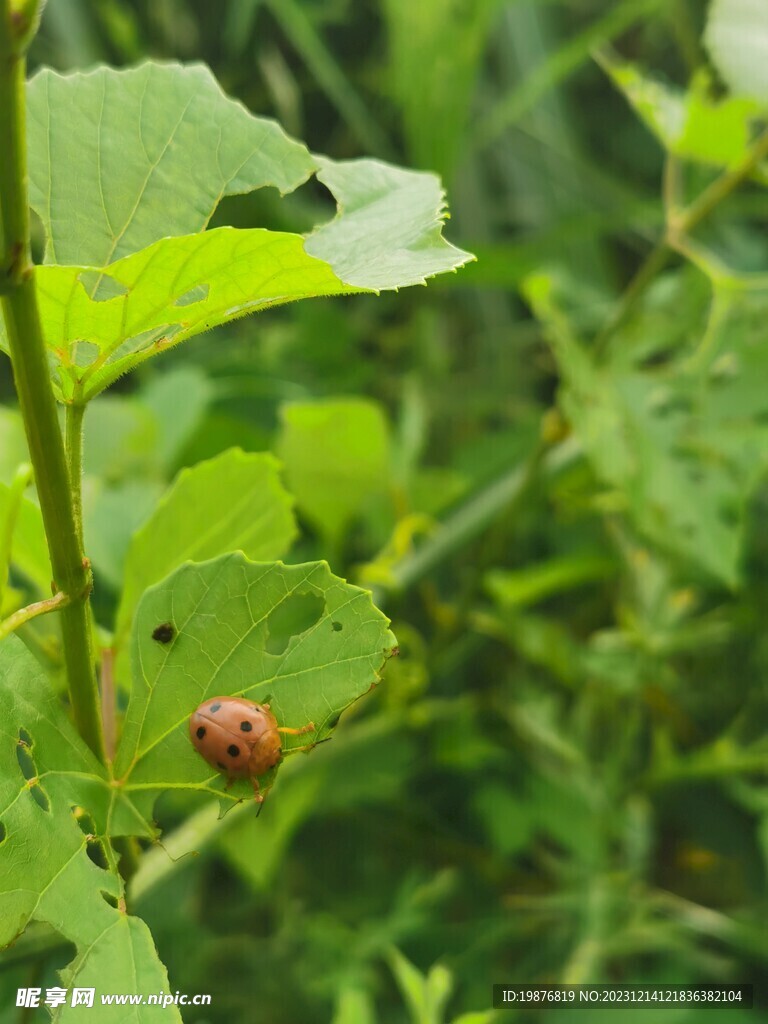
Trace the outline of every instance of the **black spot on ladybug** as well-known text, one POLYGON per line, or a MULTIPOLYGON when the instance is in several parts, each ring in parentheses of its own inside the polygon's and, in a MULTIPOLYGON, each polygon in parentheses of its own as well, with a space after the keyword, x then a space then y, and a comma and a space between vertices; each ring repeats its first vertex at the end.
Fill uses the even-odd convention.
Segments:
POLYGON ((342 631, 343 627, 341 623, 337 621, 333 621, 332 623, 332 627, 333 631, 337 632, 342 631))
POLYGON ((220 703, 216 703, 211 705, 209 710, 213 713, 217 712, 221 708, 221 704, 220 703))
POLYGON ((152 638, 158 642, 165 644, 169 643, 174 639, 176 632, 175 628, 172 623, 166 622, 157 626, 152 633, 152 638))
POLYGON ((227 766, 220 762, 217 762, 217 768, 222 771, 227 771, 227 766))
POLYGON ((240 752, 239 748, 236 745, 232 744, 226 749, 229 755, 234 758, 238 756, 240 752))
POLYGON ((248 732, 252 731, 252 724, 248 721, 245 720, 240 723, 240 729, 244 732, 248 732))
POLYGON ((197 734, 198 739, 202 739, 205 735, 206 734, 206 730, 204 726, 200 726, 196 731, 196 736, 197 734))

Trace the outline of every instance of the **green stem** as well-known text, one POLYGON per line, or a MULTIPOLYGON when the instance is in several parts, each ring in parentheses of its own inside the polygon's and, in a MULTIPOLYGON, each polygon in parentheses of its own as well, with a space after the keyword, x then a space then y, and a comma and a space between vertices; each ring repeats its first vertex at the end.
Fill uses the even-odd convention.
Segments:
POLYGON ((2 608, 5 589, 8 583, 13 544, 13 538, 20 511, 25 490, 31 481, 33 473, 31 465, 23 462, 17 469, 8 492, 8 501, 5 521, 0 532, 0 611, 2 608))
MULTIPOLYGON (((99 700, 89 626, 88 601, 92 577, 80 543, 62 436, 58 420, 39 314, 29 242, 29 208, 27 190, 25 111, 25 64, 23 50, 29 35, 28 25, 19 23, 18 10, 12 10, 10 0, 0 0, 0 205, 2 216, 2 257, 0 277, 4 277, 2 307, 19 404, 24 423, 53 568, 55 589, 65 593, 70 602, 60 610, 66 675, 76 725, 82 737, 101 760, 104 756, 99 700)), ((28 4, 23 15, 34 20, 38 9, 28 4)))
POLYGON ((65 452, 69 475, 72 498, 74 520, 80 547, 83 548, 82 495, 83 455, 83 421, 85 410, 85 404, 77 404, 73 403, 66 406, 65 452))
POLYGON ((53 597, 31 604, 20 609, 4 620, 0 622, 0 641, 9 635, 25 623, 38 616, 62 609, 70 603, 70 599, 64 591, 60 591, 53 597))
POLYGON ((678 212, 670 207, 670 194, 674 187, 670 183, 678 173, 674 163, 665 176, 665 197, 667 208, 667 224, 664 236, 646 259, 628 285, 614 314, 595 340, 596 354, 604 354, 613 335, 625 321, 649 285, 666 265, 673 252, 681 250, 687 236, 723 202, 739 185, 753 174, 763 160, 768 159, 768 129, 757 138, 747 154, 741 162, 715 179, 688 207, 678 212))

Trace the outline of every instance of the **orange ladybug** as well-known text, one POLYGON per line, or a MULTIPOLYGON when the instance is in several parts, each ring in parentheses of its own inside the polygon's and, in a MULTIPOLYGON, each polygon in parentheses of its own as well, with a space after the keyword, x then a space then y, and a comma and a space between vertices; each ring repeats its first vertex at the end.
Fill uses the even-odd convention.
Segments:
POLYGON ((312 722, 301 728, 279 727, 269 704, 259 704, 241 697, 218 696, 208 699, 195 710, 190 719, 190 737, 195 748, 210 765, 227 775, 229 782, 238 778, 249 778, 253 785, 255 799, 260 803, 264 798, 259 791, 258 776, 263 775, 280 761, 282 754, 281 733, 299 735, 316 730, 312 722))

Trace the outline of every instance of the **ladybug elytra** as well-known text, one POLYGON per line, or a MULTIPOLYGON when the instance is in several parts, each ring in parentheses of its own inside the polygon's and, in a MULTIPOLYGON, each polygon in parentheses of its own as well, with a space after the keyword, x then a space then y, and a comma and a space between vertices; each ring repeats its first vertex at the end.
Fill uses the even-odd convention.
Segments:
POLYGON ((195 748, 212 767, 227 775, 229 781, 245 777, 251 780, 256 800, 260 802, 264 799, 259 790, 258 776, 263 775, 280 761, 282 754, 281 734, 300 735, 314 730, 316 726, 311 722, 301 728, 279 727, 269 704, 259 704, 241 697, 218 696, 210 698, 199 705, 190 718, 190 737, 195 748))

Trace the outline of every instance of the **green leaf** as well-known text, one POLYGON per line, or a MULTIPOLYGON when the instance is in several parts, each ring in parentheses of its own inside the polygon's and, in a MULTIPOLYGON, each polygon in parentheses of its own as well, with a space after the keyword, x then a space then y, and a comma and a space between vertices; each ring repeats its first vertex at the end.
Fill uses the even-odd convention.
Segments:
MULTIPOLYGON (((46 922, 77 947, 77 956, 62 974, 67 986, 96 987, 99 992, 149 992, 169 989, 167 976, 157 957, 146 925, 109 904, 122 896, 117 873, 97 867, 88 856, 87 845, 108 835, 137 835, 153 839, 153 833, 122 792, 111 785, 104 770, 71 725, 40 666, 17 638, 9 637, 0 644, 0 824, 0 947, 12 941, 32 919, 46 922), (88 825, 79 826, 74 812, 88 814, 88 825)), ((170 1008, 163 1013, 144 1010, 136 1021, 179 1021, 178 1013, 170 1008)), ((103 1009, 98 1019, 114 1023, 125 1019, 125 1008, 103 1009)), ((79 1008, 65 1007, 55 1019, 81 1020, 79 1008)), ((113 858, 108 846, 104 850, 114 869, 113 858)))
POLYGON ((369 992, 357 983, 351 982, 342 987, 337 994, 333 1017, 331 1024, 376 1024, 377 1019, 373 1000, 369 992))
MULTIPOLYGON (((181 1024, 182 1019, 178 1007, 151 1005, 131 1008, 128 1012, 125 1006, 101 1004, 100 995, 116 993, 147 996, 172 993, 167 973, 159 959, 152 936, 146 924, 138 918, 113 910, 113 920, 107 924, 105 920, 100 922, 105 929, 75 959, 62 973, 62 985, 67 988, 95 988, 94 1015, 105 1024, 125 1024, 126 1019, 136 1024, 181 1024)), ((57 1024, 82 1024, 85 1015, 81 1006, 64 1005, 54 1012, 53 1021, 57 1024)))
MULTIPOLYGON (((328 737, 342 711, 376 683, 395 643, 386 618, 372 604, 370 594, 333 576, 325 562, 285 567, 282 563, 256 563, 235 552, 201 564, 187 564, 144 594, 135 614, 132 639, 133 689, 114 769, 124 788, 148 816, 157 793, 168 787, 195 789, 237 800, 252 792, 243 780, 223 794, 224 777, 212 771, 189 742, 188 718, 200 702, 215 695, 244 695, 259 702, 269 698, 280 725, 299 728, 314 721, 313 743, 328 737), (158 624, 170 622, 178 632, 169 645, 151 638, 158 624)), ((307 744, 307 736, 286 737, 287 750, 307 744)))
POLYGON ((452 974, 440 964, 433 965, 426 977, 397 949, 392 947, 388 955, 388 962, 409 1009, 412 1024, 442 1024, 444 1017, 444 1010, 453 988, 452 974))
POLYGON ((84 481, 83 510, 85 542, 88 555, 98 576, 98 582, 105 581, 117 592, 122 588, 125 561, 130 545, 134 537, 154 511, 165 490, 161 481, 135 479, 105 486, 101 481, 90 478, 84 481))
POLYGON ((641 118, 668 151, 686 159, 726 167, 734 166, 742 160, 748 150, 752 135, 752 126, 761 109, 759 104, 750 99, 740 97, 712 98, 710 81, 706 75, 696 75, 687 93, 646 75, 637 65, 617 60, 604 54, 600 58, 601 64, 641 118))
MULTIPOLYGON (((715 289, 706 330, 695 353, 684 350, 656 359, 656 364, 644 368, 621 343, 611 363, 598 363, 571 334, 557 306, 557 282, 543 275, 528 281, 527 293, 536 312, 546 325, 562 373, 561 405, 601 480, 617 489, 619 500, 644 536, 734 588, 740 581, 745 512, 748 499, 768 466, 768 398, 765 392, 766 352, 762 336, 768 301, 768 291, 723 279, 715 289)), ((666 295, 670 314, 682 302, 675 288, 666 295)))
POLYGON ((19 465, 29 461, 29 454, 20 413, 5 407, 0 407, 0 481, 7 483, 11 482, 19 465))
POLYGON ((141 393, 141 402, 153 412, 159 428, 155 457, 164 469, 176 469, 176 461, 184 447, 201 423, 213 398, 213 386, 203 371, 199 367, 182 365, 169 372, 153 376, 141 393))
POLYGON ((759 0, 712 0, 705 35, 705 41, 715 66, 733 93, 749 97, 757 101, 764 107, 768 104, 768 26, 764 4, 759 0))
POLYGON ((341 162, 312 157, 272 123, 256 119, 221 93, 207 68, 148 64, 126 72, 102 68, 88 74, 64 77, 43 71, 30 84, 30 164, 32 204, 41 216, 49 242, 48 263, 36 271, 39 301, 58 397, 86 401, 145 359, 209 328, 270 306, 308 297, 396 289, 460 267, 473 257, 442 240, 441 231, 446 214, 439 178, 431 174, 405 171, 373 160, 341 162), (203 231, 222 196, 272 183, 288 192, 316 169, 339 202, 340 215, 308 236, 253 229, 203 231))
POLYGON ((353 520, 368 505, 381 501, 391 481, 391 450, 388 426, 380 407, 368 399, 345 399, 290 403, 281 408, 281 428, 277 446, 285 468, 288 485, 303 515, 335 544, 353 520))
POLYGON ((296 535, 291 499, 280 483, 278 462, 270 455, 246 453, 232 448, 218 456, 181 472, 147 521, 134 535, 125 563, 124 584, 117 622, 115 644, 119 647, 127 635, 137 603, 143 592, 186 561, 204 561, 238 548, 255 560, 277 559, 287 552, 296 535))
POLYGON ((447 214, 444 195, 438 177, 434 174, 409 171, 375 160, 334 161, 317 156, 318 179, 330 189, 338 203, 339 215, 326 226, 316 229, 307 240, 305 248, 309 254, 327 262, 339 278, 352 287, 374 292, 425 283, 428 278, 456 269, 475 258, 442 239, 442 226, 447 214))
POLYGON ((306 147, 288 138, 274 121, 253 117, 241 104, 225 96, 208 68, 200 64, 186 66, 149 62, 125 71, 102 67, 90 72, 63 76, 47 69, 36 74, 27 87, 30 202, 42 221, 47 241, 46 262, 104 267, 165 237, 203 231, 221 198, 273 184, 283 193, 292 191, 315 170, 306 147))
MULTIPOLYGON (((52 576, 47 540, 44 529, 40 507, 30 499, 22 497, 12 537, 11 552, 11 564, 19 570, 36 588, 41 594, 49 595, 52 576)), ((0 531, 2 531, 9 511, 11 496, 11 488, 0 482, 0 531)))

